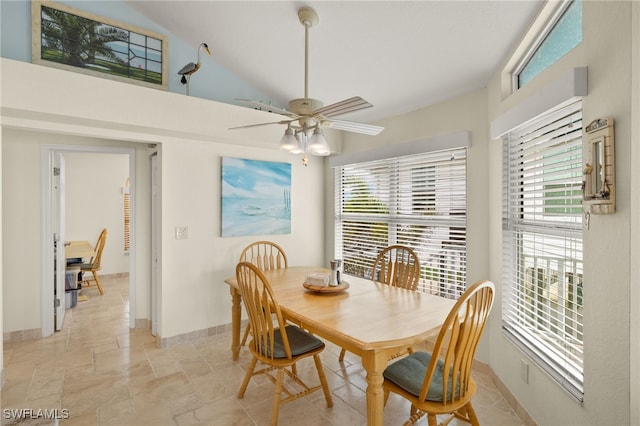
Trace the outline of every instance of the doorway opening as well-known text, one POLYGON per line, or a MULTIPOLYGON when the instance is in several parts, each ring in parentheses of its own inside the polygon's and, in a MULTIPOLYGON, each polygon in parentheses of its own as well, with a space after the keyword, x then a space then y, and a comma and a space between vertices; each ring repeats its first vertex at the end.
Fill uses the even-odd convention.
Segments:
POLYGON ((109 271, 120 273, 128 272, 129 290, 129 328, 135 328, 135 297, 136 293, 135 278, 136 251, 135 238, 135 179, 136 173, 135 149, 127 147, 85 146, 73 145, 43 146, 42 153, 43 221, 42 246, 44 265, 52 265, 42 268, 41 311, 42 335, 48 336, 61 327, 63 317, 65 313, 64 276, 60 271, 61 259, 61 250, 55 250, 64 242, 71 240, 87 240, 93 245, 99 232, 109 224, 111 240, 106 243, 102 261, 104 266, 110 251, 111 263, 109 271), (124 217, 123 206, 125 189, 122 185, 122 174, 131 181, 128 190, 129 229, 128 253, 123 249, 124 217), (109 190, 104 187, 105 176, 95 176, 101 163, 108 169, 118 169, 120 173, 115 173, 109 190), (102 198, 106 199, 105 203, 100 203, 102 198))

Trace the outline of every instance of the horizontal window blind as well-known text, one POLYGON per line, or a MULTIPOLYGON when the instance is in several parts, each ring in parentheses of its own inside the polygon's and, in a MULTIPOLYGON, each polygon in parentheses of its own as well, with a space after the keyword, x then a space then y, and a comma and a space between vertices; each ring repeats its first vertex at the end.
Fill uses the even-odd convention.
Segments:
POLYGON ((130 248, 130 197, 129 193, 124 193, 124 213, 123 211, 124 218, 124 224, 123 222, 124 230, 124 248, 123 246, 124 251, 128 253, 130 248))
POLYGON ((549 114, 510 133, 504 141, 503 196, 503 287, 503 329, 508 337, 524 350, 544 369, 578 399, 582 401, 583 367, 583 296, 582 292, 583 274, 582 251, 582 118, 581 103, 579 102, 549 114))
POLYGON ((130 180, 128 177, 125 182, 125 186, 123 188, 123 222, 124 240, 124 244, 123 248, 125 253, 128 253, 130 248, 130 215, 131 211, 130 206, 130 180))
POLYGON ((371 269, 378 252, 389 245, 400 244, 412 248, 421 260, 421 275, 419 290, 455 298, 464 291, 466 279, 466 148, 405 156, 342 166, 335 169, 336 219, 336 256, 343 259, 344 273, 371 278, 371 269))

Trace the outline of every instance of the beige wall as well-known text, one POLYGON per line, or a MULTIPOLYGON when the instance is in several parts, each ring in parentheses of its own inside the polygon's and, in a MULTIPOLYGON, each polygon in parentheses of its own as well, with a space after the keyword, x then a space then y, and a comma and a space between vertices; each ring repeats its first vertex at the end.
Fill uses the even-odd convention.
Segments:
MULTIPOLYGON (((630 311, 637 311, 637 304, 630 307, 630 264, 638 262, 630 254, 630 240, 639 236, 630 234, 631 216, 631 178, 633 169, 631 153, 632 143, 632 122, 638 118, 631 115, 631 51, 632 7, 630 2, 583 2, 583 43, 514 95, 502 99, 500 75, 496 73, 489 86, 489 120, 493 119, 528 98, 535 97, 541 88, 574 67, 589 66, 589 94, 583 100, 584 124, 599 116, 612 116, 615 122, 617 200, 616 213, 612 215, 591 216, 591 228, 584 231, 584 380, 585 398, 582 406, 503 337, 499 309, 493 314, 489 330, 491 367, 540 425, 630 424, 630 346, 630 311), (521 359, 530 363, 529 384, 520 379, 521 359)), ((490 177, 490 217, 491 279, 500 283, 501 271, 501 170, 502 154, 500 141, 492 141, 490 145, 489 159, 490 177)))
POLYGON ((41 266, 39 261, 33 261, 40 258, 40 234, 41 230, 40 207, 40 175, 38 168, 40 161, 39 145, 25 141, 23 145, 12 144, 11 139, 11 130, 4 126, 3 131, 3 153, 2 178, 3 206, 10 206, 3 209, 3 282, 7 284, 3 286, 4 311, 4 332, 40 328, 40 282, 41 266))
POLYGON ((161 174, 160 295, 159 337, 167 338, 230 323, 230 295, 223 279, 233 274, 233 267, 242 247, 258 238, 271 238, 285 248, 292 263, 323 263, 324 237, 322 227, 313 225, 323 222, 322 160, 312 157, 309 167, 303 167, 299 158, 281 152, 277 149, 282 130, 277 126, 264 130, 228 131, 229 127, 266 120, 267 113, 61 71, 44 67, 2 59, 3 117, 3 200, 15 200, 17 208, 7 209, 3 223, 3 245, 19 249, 4 252, 3 298, 15 302, 3 304, 4 332, 39 328, 41 321, 38 306, 40 298, 40 152, 42 144, 62 143, 78 137, 85 144, 134 147, 136 151, 136 215, 136 239, 137 261, 134 265, 137 319, 149 318, 150 290, 150 213, 149 143, 157 143, 161 174), (220 238, 220 159, 222 155, 292 163, 292 234, 284 235, 220 238), (189 226, 189 240, 175 240, 175 226, 189 226), (14 83, 18 81, 31 81, 28 85, 14 83), (6 175, 17 177, 8 183, 6 175), (31 271, 25 279, 23 270, 31 271), (132 99, 124 104, 121 99, 132 99))
POLYGON ((276 150, 280 138, 273 138, 273 149, 257 149, 204 142, 192 142, 185 146, 184 141, 173 141, 162 143, 162 306, 162 336, 171 336, 230 322, 230 299, 228 287, 223 282, 224 278, 232 276, 237 259, 242 249, 253 240, 266 238, 275 241, 283 247, 291 264, 326 264, 323 257, 324 237, 322 226, 323 212, 321 183, 324 170, 320 161, 313 159, 308 167, 303 167, 299 158, 276 150), (292 162, 292 233, 287 235, 270 235, 224 238, 220 237, 220 156, 235 157, 288 162, 292 162), (189 240, 174 240, 175 226, 189 226, 189 240))
POLYGON ((632 66, 631 73, 632 77, 631 138, 631 177, 630 181, 631 213, 631 248, 630 253, 631 259, 630 284, 630 344, 631 348, 630 355, 630 401, 634 401, 631 405, 630 424, 640 424, 640 404, 634 403, 640 399, 640 288, 637 284, 640 280, 640 262, 636 261, 640 258, 640 206, 640 173, 638 173, 637 165, 640 161, 640 108, 640 63, 640 6, 637 2, 632 5, 632 66))
MULTIPOLYGON (((5 379, 5 375, 3 355, 3 342, 0 340, 0 389, 4 385, 5 379)), ((0 289, 3 289, 3 277, 4 271, 3 267, 4 263, 3 249, 4 243, 0 247, 0 289)), ((3 320, 4 314, 4 308, 3 310, 4 300, 3 295, 4 291, 0 291, 0 329, 4 330, 4 324, 3 320)), ((0 124, 0 173, 2 173, 3 141, 3 129, 0 124)), ((0 223, 2 223, 3 213, 3 208, 2 185, 0 185, 0 223)), ((3 236, 3 227, 0 227, 0 241, 4 241, 3 236)))
POLYGON ((65 188, 66 200, 66 240, 88 240, 94 245, 100 232, 105 227, 108 231, 107 241, 102 256, 102 275, 129 272, 129 256, 124 251, 124 225, 123 194, 122 190, 129 175, 129 156, 124 154, 95 153, 91 152, 64 152, 66 184, 65 188))

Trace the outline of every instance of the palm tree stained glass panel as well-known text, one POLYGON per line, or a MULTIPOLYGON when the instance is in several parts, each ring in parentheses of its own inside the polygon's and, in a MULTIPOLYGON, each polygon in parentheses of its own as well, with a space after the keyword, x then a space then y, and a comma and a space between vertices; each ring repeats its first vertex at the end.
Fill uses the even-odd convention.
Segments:
POLYGON ((98 17, 72 8, 48 2, 33 2, 32 14, 34 18, 33 61, 40 63, 93 74, 97 73, 101 76, 154 86, 166 86, 166 38, 144 30, 98 17))

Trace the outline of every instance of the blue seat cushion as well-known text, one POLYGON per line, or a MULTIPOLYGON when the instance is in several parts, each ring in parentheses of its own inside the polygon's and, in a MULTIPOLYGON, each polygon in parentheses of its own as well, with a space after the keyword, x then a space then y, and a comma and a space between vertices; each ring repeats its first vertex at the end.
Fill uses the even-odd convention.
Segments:
MULTIPOLYGON (((384 378, 394 383, 401 388, 415 396, 419 396, 425 377, 426 371, 431 360, 432 355, 427 352, 414 352, 414 353, 393 363, 386 368, 383 374, 384 378)), ((430 384, 426 400, 431 401, 439 402, 443 401, 443 385, 444 369, 442 360, 438 360, 435 372, 430 384)), ((451 388, 451 371, 449 374, 449 391, 451 388)))
MULTIPOLYGON (((285 329, 288 339, 292 356, 300 355, 323 346, 324 344, 321 340, 298 327, 293 325, 287 325, 285 329)), ((281 333, 275 333, 274 346, 274 358, 286 358, 286 355, 282 341, 281 333)))

